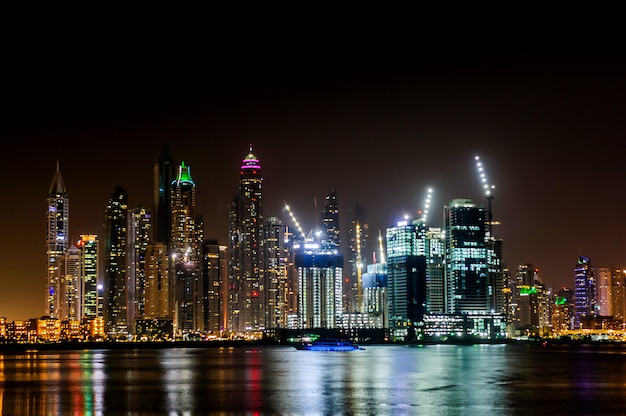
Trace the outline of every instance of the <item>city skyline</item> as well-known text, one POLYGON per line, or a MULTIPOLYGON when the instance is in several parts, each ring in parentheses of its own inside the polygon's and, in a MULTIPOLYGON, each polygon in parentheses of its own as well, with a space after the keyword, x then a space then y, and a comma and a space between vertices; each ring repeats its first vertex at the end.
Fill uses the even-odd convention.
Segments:
MULTIPOLYGON (((153 167, 161 145, 168 144, 177 163, 186 162, 197 185, 198 210, 205 218, 205 238, 225 243, 228 230, 227 207, 237 192, 240 162, 251 144, 264 169, 264 217, 277 216, 291 223, 283 208, 286 201, 307 231, 317 224, 325 193, 336 188, 343 242, 347 240, 349 213, 357 203, 365 210, 372 245, 378 233, 422 208, 428 188, 434 188, 428 225, 442 227, 444 206, 457 197, 487 205, 473 160, 477 154, 483 162, 494 191, 494 236, 503 240, 503 260, 510 270, 528 262, 539 268, 547 286, 574 286, 574 269, 579 255, 586 255, 594 267, 626 267, 626 245, 622 238, 623 175, 619 158, 624 132, 624 98, 626 90, 623 50, 587 44, 580 47, 557 50, 524 48, 477 52, 452 50, 450 56, 427 50, 419 57, 373 62, 339 59, 334 67, 328 59, 304 70, 305 58, 298 55, 288 68, 279 68, 285 60, 269 63, 251 76, 241 69, 228 74, 241 59, 212 72, 219 81, 201 78, 202 68, 192 68, 187 79, 183 68, 154 71, 145 79, 134 82, 128 74, 116 72, 101 85, 88 79, 106 72, 102 69, 75 79, 58 71, 59 86, 23 85, 30 100, 10 89, 8 96, 16 102, 2 126, 2 135, 11 144, 0 167, 3 178, 17 182, 8 211, 0 265, 0 314, 10 320, 37 317, 44 312, 45 261, 45 201, 58 161, 70 201, 69 230, 73 243, 83 234, 102 234, 107 199, 118 185, 127 190, 130 209, 142 204, 152 210, 153 167)), ((134 63, 130 76, 148 68, 134 63)))

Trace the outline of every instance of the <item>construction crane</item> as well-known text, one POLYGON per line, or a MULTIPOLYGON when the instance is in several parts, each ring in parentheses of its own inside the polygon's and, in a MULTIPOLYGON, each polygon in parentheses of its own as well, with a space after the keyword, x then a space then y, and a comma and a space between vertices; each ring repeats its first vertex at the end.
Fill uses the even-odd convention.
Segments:
POLYGON ((425 225, 427 220, 429 209, 431 202, 433 189, 428 187, 427 191, 427 195, 425 200, 424 209, 420 211, 422 215, 420 219, 423 224, 425 225))
POLYGON ((291 210, 288 204, 284 201, 284 206, 287 211, 291 217, 292 221, 298 230, 303 240, 307 239, 306 238, 305 234, 295 216, 291 210))
POLYGON ((494 198, 493 191, 496 187, 488 181, 486 173, 483 165, 480 160, 479 156, 475 156, 476 166, 478 172, 485 196, 488 202, 488 227, 489 237, 492 238, 492 225, 494 225, 492 211, 492 202, 494 198))

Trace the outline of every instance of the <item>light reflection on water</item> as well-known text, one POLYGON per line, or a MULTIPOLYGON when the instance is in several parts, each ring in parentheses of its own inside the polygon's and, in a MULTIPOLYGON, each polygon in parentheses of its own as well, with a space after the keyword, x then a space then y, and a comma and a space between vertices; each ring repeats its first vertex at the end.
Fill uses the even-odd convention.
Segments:
POLYGON ((342 352, 299 351, 289 347, 259 347, 68 351, 13 353, 0 353, 0 414, 5 415, 79 415, 140 414, 193 415, 199 414, 344 415, 390 415, 417 414, 421 415, 602 414, 625 414, 626 408, 622 403, 626 390, 626 351, 618 348, 546 348, 504 345, 477 346, 367 346, 364 351, 342 352))

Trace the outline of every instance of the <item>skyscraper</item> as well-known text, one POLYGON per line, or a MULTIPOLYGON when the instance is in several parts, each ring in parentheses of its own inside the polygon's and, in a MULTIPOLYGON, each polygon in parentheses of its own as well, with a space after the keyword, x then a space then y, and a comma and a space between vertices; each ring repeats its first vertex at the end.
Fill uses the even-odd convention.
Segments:
POLYGON ((101 309, 103 305, 99 304, 98 283, 98 240, 97 235, 81 235, 77 245, 80 257, 80 281, 81 292, 80 311, 79 316, 83 319, 92 320, 96 318, 102 318, 102 313, 101 309))
POLYGON ((262 268, 263 209, 261 164, 252 151, 252 145, 250 151, 243 159, 240 170, 239 191, 229 208, 229 311, 230 322, 229 329, 236 332, 256 332, 261 331, 265 328, 264 293, 264 272, 262 268))
POLYGON ((344 285, 344 294, 346 310, 363 312, 359 309, 363 306, 359 304, 359 296, 362 300, 362 288, 360 285, 359 278, 365 271, 364 266, 367 262, 372 260, 367 250, 367 242, 369 234, 369 226, 365 218, 365 212, 359 204, 356 204, 354 210, 351 214, 350 226, 348 232, 348 259, 349 275, 344 285))
POLYGON ((263 242, 264 244, 264 268, 266 275, 265 281, 266 317, 266 328, 286 328, 287 324, 289 289, 287 271, 287 266, 289 258, 289 254, 285 242, 285 227, 280 219, 276 217, 270 217, 265 221, 263 242))
POLYGON ((342 303, 342 282, 343 256, 336 251, 323 250, 318 242, 309 242, 301 246, 294 244, 294 263, 298 276, 298 327, 302 329, 311 328, 337 328, 341 326, 343 310, 342 303))
POLYGON ((129 211, 128 242, 128 251, 127 255, 128 271, 128 291, 129 325, 133 325, 134 319, 145 315, 145 296, 146 274, 146 263, 147 247, 150 242, 151 228, 151 214, 145 207, 137 207, 129 211))
POLYGON ((59 281, 58 300, 58 319, 65 321, 69 320, 76 321, 81 319, 80 312, 81 291, 80 282, 80 257, 78 248, 73 245, 68 248, 63 257, 61 275, 59 281))
POLYGON ((581 255, 578 258, 575 268, 575 294, 574 298, 575 304, 574 325, 574 329, 579 329, 583 327, 587 328, 591 328, 591 319, 597 315, 596 292, 596 284, 595 271, 592 267, 590 259, 581 255))
POLYGON ((169 149, 167 145, 163 145, 161 149, 157 160, 154 165, 154 190, 153 229, 153 242, 161 242, 169 245, 171 240, 171 199, 172 195, 171 191, 171 187, 174 180, 174 174, 175 164, 169 149))
POLYGON ((145 299, 144 318, 171 318, 170 289, 170 284, 169 261, 166 243, 159 242, 148 244, 146 252, 146 270, 145 299))
POLYGON ((128 321, 127 295, 127 252, 128 198, 125 190, 118 186, 109 200, 105 212, 105 233, 104 274, 104 319, 105 331, 112 337, 126 337, 130 332, 131 328, 128 321))
POLYGON ((170 250, 170 255, 172 259, 174 270, 174 296, 173 300, 175 324, 174 328, 177 333, 189 332, 199 329, 198 315, 203 314, 198 312, 197 296, 199 290, 202 291, 200 282, 201 264, 201 246, 203 239, 203 224, 202 219, 196 212, 196 185, 191 176, 190 168, 183 161, 179 167, 176 179, 171 183, 172 195, 172 224, 170 250))
POLYGON ((492 312, 492 303, 493 289, 490 284, 490 279, 487 258, 485 208, 478 206, 468 199, 453 199, 449 205, 444 207, 444 215, 446 246, 446 282, 447 292, 446 313, 452 313, 479 314, 492 312))
POLYGON ((216 335, 220 335, 224 328, 224 316, 222 304, 225 300, 222 295, 225 278, 224 278, 227 273, 226 256, 226 247, 218 244, 217 240, 206 240, 203 244, 203 249, 202 286, 204 289, 199 294, 199 302, 203 304, 200 309, 202 312, 203 327, 206 332, 216 335))
POLYGON ((401 221, 394 227, 388 228, 386 232, 388 304, 389 312, 389 324, 396 337, 406 338, 412 336, 408 331, 416 323, 422 321, 426 308, 426 260, 424 242, 425 227, 421 221, 401 221))
POLYGON ((53 318, 58 317, 58 285, 61 272, 60 265, 61 259, 69 245, 69 199, 60 171, 58 161, 56 171, 49 190, 47 200, 47 211, 46 216, 47 220, 46 239, 47 261, 47 279, 45 297, 45 314, 53 318))
POLYGON ((339 213, 336 190, 332 189, 325 197, 325 204, 321 214, 322 226, 323 227, 321 241, 321 249, 327 251, 335 251, 340 252, 340 234, 339 213))

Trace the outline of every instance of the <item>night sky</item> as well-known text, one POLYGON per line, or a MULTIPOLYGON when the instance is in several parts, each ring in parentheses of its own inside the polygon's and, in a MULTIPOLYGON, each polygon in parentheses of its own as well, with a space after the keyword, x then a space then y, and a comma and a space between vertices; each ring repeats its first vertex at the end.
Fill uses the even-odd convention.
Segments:
POLYGON ((74 241, 82 234, 98 234, 102 243, 105 205, 118 184, 128 192, 130 206, 152 206, 153 166, 161 146, 167 143, 176 161, 188 164, 197 186, 197 208, 205 219, 205 237, 227 243, 227 205, 237 193, 240 163, 251 145, 264 170, 264 217, 277 216, 292 224, 282 205, 287 202, 307 231, 315 227, 327 191, 336 188, 343 231, 347 232, 349 215, 357 202, 366 212, 370 228, 370 254, 378 233, 422 208, 428 186, 434 189, 428 224, 441 227, 443 206, 456 197, 486 204, 473 157, 480 156, 494 190, 494 236, 503 239, 504 262, 512 270, 522 262, 539 268, 547 286, 574 286, 573 272, 578 255, 590 257, 594 267, 626 267, 624 163, 626 64, 622 37, 591 37, 583 32, 547 38, 520 34, 512 38, 486 31, 476 36, 408 29, 402 32, 346 31, 343 36, 319 36, 313 31, 299 36, 274 28, 266 32, 260 29, 245 37, 238 31, 199 30, 193 38, 149 31, 126 37, 103 34, 86 38, 75 33, 28 38, 5 49, 1 135, 3 142, 0 171, 5 182, 3 234, 0 261, 0 315, 12 320, 39 317, 44 313, 46 197, 58 162, 70 199, 70 235, 74 241))

